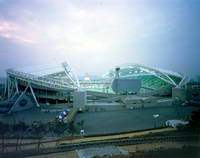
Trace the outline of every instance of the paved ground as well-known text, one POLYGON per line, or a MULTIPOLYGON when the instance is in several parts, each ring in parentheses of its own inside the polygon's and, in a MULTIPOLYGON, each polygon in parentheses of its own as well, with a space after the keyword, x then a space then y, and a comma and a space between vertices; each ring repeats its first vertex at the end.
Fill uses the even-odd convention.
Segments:
POLYGON ((173 106, 169 107, 163 107, 149 108, 133 110, 114 111, 98 112, 91 112, 83 113, 79 114, 76 118, 76 122, 78 122, 82 120, 84 120, 84 128, 86 133, 89 134, 94 134, 111 133, 128 131, 139 130, 149 129, 151 128, 165 126, 165 121, 172 119, 184 119, 189 116, 190 116, 191 112, 197 108, 194 107, 173 106), (159 117, 155 119, 153 117, 154 114, 159 114, 159 117))
POLYGON ((7 122, 9 122, 13 123, 13 122, 21 120, 21 121, 25 121, 26 123, 30 123, 34 121, 40 121, 42 120, 44 122, 48 122, 50 120, 54 120, 58 114, 60 112, 41 112, 40 109, 36 108, 31 109, 26 111, 24 111, 13 113, 9 115, 0 116, 0 120, 7 120, 7 122))
MULTIPOLYGON (((82 113, 77 115, 75 122, 76 123, 84 119, 84 129, 87 134, 94 134, 111 133, 128 131, 141 130, 164 126, 166 121, 172 119, 184 119, 190 115, 193 110, 198 109, 190 106, 173 106, 169 107, 160 107, 148 108, 132 110, 111 111, 93 112, 88 112, 82 113), (154 114, 159 114, 159 117, 155 119, 153 117, 154 114)), ((2 117, 0 115, 0 121, 5 120, 13 122, 19 120, 25 121, 30 123, 35 120, 39 121, 40 120, 45 121, 54 120, 58 112, 42 112, 38 109, 32 109, 32 110, 21 112, 15 113, 11 115, 2 117)))

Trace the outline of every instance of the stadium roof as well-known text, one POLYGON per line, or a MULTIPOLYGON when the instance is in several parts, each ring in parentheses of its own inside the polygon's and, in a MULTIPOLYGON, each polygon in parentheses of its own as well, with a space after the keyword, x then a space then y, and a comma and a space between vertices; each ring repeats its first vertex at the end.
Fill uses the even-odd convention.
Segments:
POLYGON ((8 69, 7 72, 8 75, 13 76, 18 79, 21 80, 32 83, 40 85, 42 85, 55 88, 55 87, 60 88, 72 88, 70 89, 78 88, 79 86, 79 82, 76 76, 72 71, 68 63, 65 62, 61 64, 51 65, 44 65, 28 67, 24 68, 8 69))
MULTIPOLYGON (((128 77, 142 75, 152 75, 174 86, 179 87, 184 86, 189 80, 189 78, 183 73, 174 72, 174 71, 157 68, 149 67, 150 66, 145 66, 141 64, 124 64, 120 66, 119 65, 120 69, 119 73, 120 77, 128 77), (174 78, 179 78, 180 80, 180 82, 175 82, 174 78)), ((104 75, 103 76, 107 78, 111 78, 115 76, 115 69, 112 69, 104 75)))
POLYGON ((57 73, 65 71, 64 70, 64 69, 61 64, 56 64, 58 65, 47 65, 35 66, 23 68, 19 68, 13 69, 13 70, 25 73, 31 74, 39 77, 48 75, 57 73))

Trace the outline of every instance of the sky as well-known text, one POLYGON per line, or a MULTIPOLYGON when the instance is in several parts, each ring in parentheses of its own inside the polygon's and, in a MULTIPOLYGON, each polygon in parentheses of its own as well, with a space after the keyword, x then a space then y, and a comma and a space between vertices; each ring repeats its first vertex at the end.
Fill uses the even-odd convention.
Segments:
POLYGON ((83 0, 0 0, 0 75, 5 75, 5 69, 47 64, 51 65, 57 63, 68 62, 76 73, 80 75, 87 73, 94 75, 99 75, 103 74, 113 67, 128 63, 138 63, 146 65, 185 73, 190 76, 200 75, 200 0, 83 0))

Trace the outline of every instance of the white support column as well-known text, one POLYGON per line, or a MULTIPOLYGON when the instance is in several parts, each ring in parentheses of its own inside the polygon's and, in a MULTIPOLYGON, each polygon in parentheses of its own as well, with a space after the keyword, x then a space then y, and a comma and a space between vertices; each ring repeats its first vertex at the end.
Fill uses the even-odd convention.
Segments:
POLYGON ((143 65, 140 69, 144 71, 152 74, 162 80, 172 85, 177 86, 177 84, 166 74, 158 70, 150 69, 150 70, 149 72, 149 68, 147 68, 144 66, 143 65), (158 72, 165 76, 166 77, 168 78, 166 79, 158 75, 156 72, 158 72), (153 71, 155 73, 150 72, 153 71))
POLYGON ((30 89, 33 97, 36 103, 36 106, 39 107, 40 107, 40 106, 37 100, 34 92, 32 88, 31 84, 29 84, 30 89))
POLYGON ((11 99, 14 94, 14 87, 13 82, 14 81, 10 80, 10 97, 11 99))
POLYGON ((163 78, 158 75, 154 72, 154 73, 145 69, 146 68, 141 68, 142 71, 143 69, 143 71, 151 74, 164 81, 172 85, 177 86, 175 85, 171 82, 170 81, 163 78))
POLYGON ((173 85, 177 86, 177 85, 173 79, 169 77, 170 76, 164 73, 160 72, 161 73, 169 79, 173 84, 173 85))
POLYGON ((7 79, 7 85, 8 83, 7 87, 8 91, 8 96, 7 97, 9 101, 10 95, 10 78, 8 74, 7 79))
POLYGON ((19 92, 18 83, 16 79, 15 80, 15 86, 17 94, 19 94, 19 92))
POLYGON ((20 94, 19 93, 19 92, 17 80, 15 78, 14 85, 15 83, 14 87, 15 85, 15 90, 14 94, 11 98, 11 100, 14 99, 15 96, 20 94))
POLYGON ((11 100, 14 99, 14 98, 17 94, 17 92, 15 92, 13 96, 12 95, 11 100))
POLYGON ((184 85, 190 80, 189 77, 185 76, 184 76, 180 82, 178 86, 178 87, 182 87, 184 85))
POLYGON ((76 85, 76 83, 71 77, 69 74, 69 73, 64 66, 65 73, 67 77, 71 80, 74 85, 76 85))
POLYGON ((25 89, 18 98, 15 102, 12 107, 8 113, 11 113, 12 110, 16 105, 21 98, 26 92, 29 86, 28 84, 25 89))
POLYGON ((177 85, 163 78, 156 74, 154 74, 155 76, 164 81, 172 85, 176 86, 177 85))
POLYGON ((74 73, 74 76, 76 80, 78 88, 80 88, 80 83, 76 73, 74 73))
POLYGON ((66 67, 68 66, 68 67, 70 66, 66 63, 63 63, 62 65, 64 69, 65 73, 70 80, 71 80, 74 85, 78 87, 79 86, 78 83, 75 82, 69 74, 69 72, 70 72, 72 71, 67 69, 70 69, 66 67))
POLYGON ((4 88, 4 95, 2 96, 6 97, 7 87, 7 85, 8 83, 6 78, 6 82, 4 88))

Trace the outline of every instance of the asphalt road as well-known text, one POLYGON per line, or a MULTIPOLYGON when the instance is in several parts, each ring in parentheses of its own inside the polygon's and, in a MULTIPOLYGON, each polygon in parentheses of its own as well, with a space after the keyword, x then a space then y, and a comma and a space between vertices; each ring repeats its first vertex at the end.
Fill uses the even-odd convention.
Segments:
POLYGON ((84 120, 84 129, 87 134, 94 134, 111 133, 128 131, 141 130, 157 127, 165 126, 165 121, 175 119, 185 119, 185 118, 190 116, 192 111, 193 111, 197 108, 193 107, 173 106, 169 107, 164 107, 148 108, 133 110, 114 111, 94 112, 88 112, 82 113, 77 115, 75 123, 76 122, 80 122, 78 121, 84 120), (152 116, 155 114, 159 114, 160 115, 156 119, 152 116))
MULTIPOLYGON (((87 112, 81 113, 76 116, 75 123, 76 124, 82 120, 84 120, 84 129, 87 134, 97 134, 112 133, 129 131, 149 129, 157 127, 165 126, 165 121, 175 119, 184 119, 191 115, 191 112, 197 109, 197 108, 190 106, 179 106, 175 105, 170 107, 159 107, 139 109, 129 110, 113 111, 91 112, 87 112), (153 114, 159 114, 159 117, 153 118, 153 114)), ((0 121, 4 121, 13 122, 21 120, 31 124, 34 120, 38 121, 42 120, 43 122, 47 122, 50 120, 54 120, 58 112, 47 112, 49 113, 41 112, 36 108, 26 111, 14 113, 8 116, 0 117, 0 121)))

